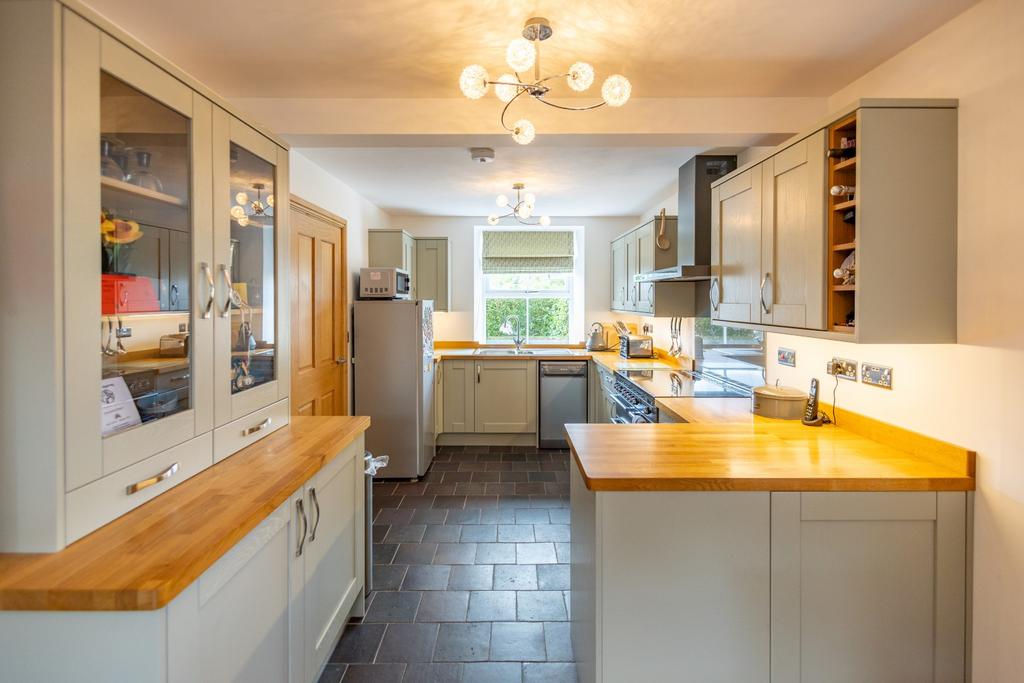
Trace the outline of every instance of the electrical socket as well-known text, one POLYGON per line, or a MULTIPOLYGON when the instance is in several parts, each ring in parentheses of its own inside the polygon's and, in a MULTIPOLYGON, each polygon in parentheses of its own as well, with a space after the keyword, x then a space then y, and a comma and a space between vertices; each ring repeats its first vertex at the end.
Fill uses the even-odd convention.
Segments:
POLYGON ((853 360, 839 358, 834 356, 831 361, 826 364, 826 372, 839 378, 856 382, 858 373, 858 362, 853 360))
POLYGON ((865 363, 862 367, 862 379, 863 383, 892 390, 892 368, 890 367, 865 363))

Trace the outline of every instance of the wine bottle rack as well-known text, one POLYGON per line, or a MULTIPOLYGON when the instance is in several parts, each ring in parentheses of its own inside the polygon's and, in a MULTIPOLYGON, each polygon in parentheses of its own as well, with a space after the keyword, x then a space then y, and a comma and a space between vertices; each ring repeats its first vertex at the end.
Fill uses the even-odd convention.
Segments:
MULTIPOLYGON (((825 190, 828 194, 828 243, 829 247, 828 300, 828 318, 830 331, 854 335, 857 289, 856 284, 844 284, 842 279, 833 276, 832 271, 840 267, 844 260, 856 249, 857 237, 857 196, 842 194, 837 196, 831 195, 830 188, 836 185, 852 186, 856 190, 857 180, 857 165, 856 146, 853 153, 829 157, 827 170, 828 186, 825 190), (848 216, 853 211, 852 222, 848 216)), ((831 125, 828 132, 828 145, 830 149, 844 149, 843 140, 857 140, 857 111, 831 125)))

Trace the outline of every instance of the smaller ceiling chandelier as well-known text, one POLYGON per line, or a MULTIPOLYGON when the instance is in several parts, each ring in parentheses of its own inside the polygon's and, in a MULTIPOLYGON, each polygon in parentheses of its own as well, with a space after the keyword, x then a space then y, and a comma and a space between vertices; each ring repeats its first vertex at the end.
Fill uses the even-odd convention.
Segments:
POLYGON ((534 139, 536 132, 534 125, 528 119, 522 118, 515 121, 510 125, 506 123, 506 115, 513 102, 523 95, 529 95, 537 101, 549 106, 570 111, 585 111, 605 106, 618 107, 624 105, 631 96, 631 84, 624 76, 616 74, 607 77, 601 87, 602 102, 587 106, 573 107, 556 104, 545 99, 551 88, 548 82, 565 77, 568 87, 576 92, 584 92, 593 84, 595 75, 593 67, 586 62, 577 62, 571 65, 566 72, 542 77, 540 71, 540 42, 551 37, 553 31, 548 20, 542 17, 533 17, 526 22, 522 32, 523 37, 512 40, 506 50, 506 61, 513 73, 505 73, 493 81, 483 66, 476 64, 465 67, 458 82, 463 93, 468 99, 478 99, 484 96, 492 84, 496 95, 505 105, 500 114, 501 125, 512 134, 514 140, 520 144, 528 144, 534 139), (527 72, 533 67, 533 81, 525 80, 518 72, 527 72))
POLYGON ((255 183, 251 186, 257 193, 256 199, 250 202, 249 196, 244 192, 238 192, 235 196, 235 204, 230 211, 231 216, 242 228, 254 223, 263 227, 263 223, 257 219, 262 218, 270 218, 272 223, 274 214, 273 210, 274 204, 274 194, 268 194, 265 203, 262 197, 262 192, 266 186, 262 183, 255 183))
POLYGON ((508 209, 510 213, 502 214, 492 214, 486 219, 491 226, 496 225, 504 218, 512 217, 519 223, 525 225, 532 225, 549 226, 551 222, 550 216, 542 215, 535 221, 530 221, 535 207, 536 196, 530 192, 524 192, 525 188, 524 183, 518 182, 512 185, 515 195, 515 202, 510 201, 509 197, 503 194, 498 195, 495 201, 498 208, 508 209))

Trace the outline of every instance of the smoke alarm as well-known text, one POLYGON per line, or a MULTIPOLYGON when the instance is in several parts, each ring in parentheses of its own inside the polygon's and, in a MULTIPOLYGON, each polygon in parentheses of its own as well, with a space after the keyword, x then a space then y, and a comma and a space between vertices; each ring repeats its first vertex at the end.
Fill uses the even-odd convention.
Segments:
POLYGON ((495 159, 495 151, 491 148, 477 148, 470 148, 471 155, 471 159, 475 162, 483 164, 492 163, 495 159))

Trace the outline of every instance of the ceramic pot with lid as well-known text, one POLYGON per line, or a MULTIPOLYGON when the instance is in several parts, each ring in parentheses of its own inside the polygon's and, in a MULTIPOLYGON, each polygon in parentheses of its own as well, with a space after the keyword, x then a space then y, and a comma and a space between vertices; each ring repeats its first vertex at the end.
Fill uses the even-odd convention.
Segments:
POLYGON ((753 388, 753 414, 764 417, 797 420, 803 417, 808 398, 806 393, 794 388, 776 385, 765 385, 753 388))

